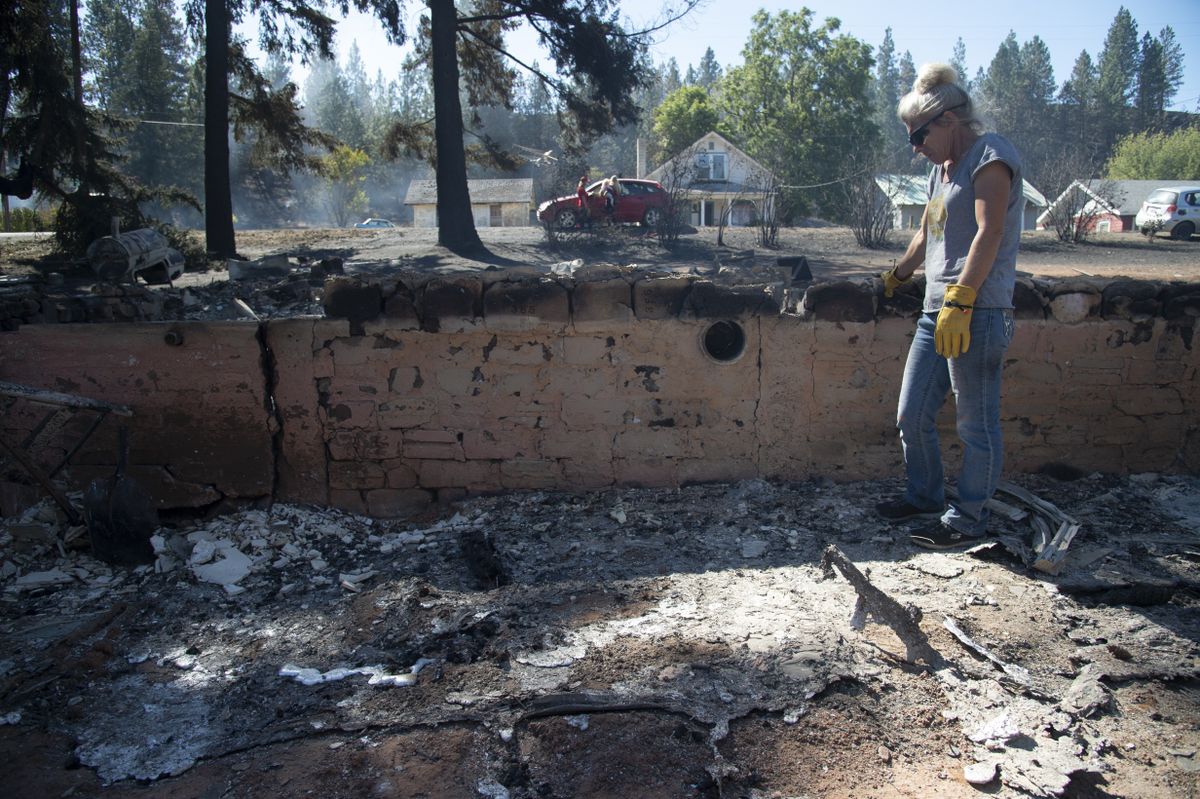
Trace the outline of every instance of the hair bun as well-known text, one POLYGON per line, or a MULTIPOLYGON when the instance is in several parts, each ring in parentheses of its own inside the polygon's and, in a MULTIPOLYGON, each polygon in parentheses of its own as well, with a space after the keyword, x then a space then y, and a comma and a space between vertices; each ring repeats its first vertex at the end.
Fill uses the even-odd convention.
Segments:
POLYGON ((957 85, 959 75, 953 67, 945 63, 928 63, 921 66, 913 85, 913 91, 920 94, 928 94, 934 91, 940 85, 957 85))

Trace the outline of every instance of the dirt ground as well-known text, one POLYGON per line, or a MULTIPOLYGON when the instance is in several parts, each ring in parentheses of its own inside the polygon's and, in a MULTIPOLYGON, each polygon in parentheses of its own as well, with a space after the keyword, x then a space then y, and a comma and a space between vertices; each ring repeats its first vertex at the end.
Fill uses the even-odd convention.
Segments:
MULTIPOLYGON (((740 282, 778 281, 778 258, 805 256, 815 280, 871 278, 900 258, 911 235, 893 231, 889 247, 873 251, 858 246, 848 228, 816 225, 781 229, 777 248, 761 247, 754 228, 725 229, 723 246, 718 246, 716 228, 691 229, 669 250, 639 227, 601 228, 593 232, 559 235, 551 242, 539 227, 479 229, 486 251, 474 256, 460 256, 437 245, 436 230, 407 228, 376 230, 335 229, 249 230, 237 232, 238 253, 247 261, 274 255, 287 256, 295 273, 290 280, 254 281, 230 287, 225 263, 211 261, 206 269, 191 269, 172 287, 153 287, 166 294, 184 295, 180 315, 236 318, 238 312, 230 300, 235 294, 267 317, 312 311, 314 298, 294 284, 306 265, 327 258, 342 258, 346 274, 385 279, 401 270, 441 273, 487 270, 551 271, 555 265, 635 267, 644 270, 683 272, 740 282)), ((1130 234, 1100 234, 1077 246, 1059 242, 1049 232, 1025 232, 1018 263, 1019 272, 1039 278, 1107 281, 1119 277, 1163 281, 1200 281, 1200 237, 1190 243, 1130 234)), ((35 240, 0 236, 0 281, 50 280, 52 284, 87 292, 96 279, 87 264, 58 257, 48 237, 35 240)), ((202 246, 202 234, 194 233, 197 243, 202 246)))
MULTIPOLYGON (((463 258, 436 246, 435 231, 405 228, 376 231, 247 231, 238 235, 239 251, 249 259, 277 253, 305 254, 315 258, 335 254, 354 262, 390 262, 396 266, 444 270, 531 265, 541 267, 578 258, 591 265, 691 268, 704 275, 719 265, 745 269, 773 264, 779 257, 803 255, 808 259, 815 279, 869 276, 886 268, 903 253, 911 234, 893 231, 889 247, 873 251, 858 246, 848 228, 820 225, 780 229, 778 248, 766 248, 758 243, 756 229, 734 228, 724 230, 724 246, 716 246, 717 228, 700 228, 684 234, 676 246, 668 250, 635 227, 562 237, 552 245, 540 228, 485 228, 478 231, 493 257, 463 258)), ((1200 237, 1191 242, 1179 242, 1160 236, 1150 240, 1135 234, 1101 234, 1081 245, 1060 243, 1050 232, 1029 231, 1023 237, 1018 269, 1031 275, 1056 278, 1096 277, 1101 278, 1127 277, 1152 280, 1200 280, 1200 237)))
MULTIPOLYGON (((1033 568, 1031 516, 1014 495, 1002 495, 988 542, 969 551, 931 554, 910 545, 910 525, 886 525, 871 512, 876 501, 901 489, 900 481, 727 484, 580 494, 545 492, 470 499, 400 523, 286 504, 164 523, 154 566, 114 567, 91 558, 83 529, 69 527, 50 503, 0 523, 0 797, 374 797, 843 799, 847 797, 1200 797, 1200 479, 1191 476, 1011 475, 1011 479, 1081 525, 1057 574, 1033 568), (823 563, 843 556, 864 575, 857 589, 845 571, 823 563)), ((240 232, 242 256, 341 257, 350 274, 383 275, 399 267, 441 272, 531 266, 542 272, 571 261, 715 274, 767 274, 780 256, 805 255, 816 278, 870 277, 903 251, 861 251, 845 229, 813 227, 785 231, 779 250, 756 248, 749 231, 727 231, 729 248, 713 247, 716 230, 697 231, 670 253, 628 229, 548 245, 540 230, 482 230, 490 255, 467 260, 438 248, 430 230, 240 232)), ((1037 233, 1026 238, 1020 269, 1042 277, 1200 281, 1200 244, 1124 235, 1070 248, 1037 233)), ((1 241, 3 277, 88 283, 86 268, 55 260, 44 243, 1 241)), ((232 291, 263 307, 280 288, 235 286, 219 266, 155 291, 190 292, 207 318, 222 318, 232 291)), ((277 314, 306 309, 311 297, 274 305, 277 314)))

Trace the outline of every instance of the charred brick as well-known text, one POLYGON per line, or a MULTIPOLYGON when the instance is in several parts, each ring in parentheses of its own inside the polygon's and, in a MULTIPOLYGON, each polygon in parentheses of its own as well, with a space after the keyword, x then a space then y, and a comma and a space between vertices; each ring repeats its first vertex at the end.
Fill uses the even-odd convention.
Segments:
POLYGON ((778 313, 778 304, 775 298, 765 292, 762 286, 719 286, 707 281, 695 282, 683 306, 697 318, 736 318, 762 313, 778 313))
POLYGON ((418 314, 422 322, 422 329, 431 332, 437 332, 446 326, 442 322, 469 320, 474 320, 481 316, 482 285, 479 280, 470 278, 438 278, 430 281, 423 286, 419 293, 418 302, 418 314))
POLYGON ((1015 281, 1013 298, 1014 310, 1014 316, 1019 319, 1029 319, 1044 320, 1046 316, 1046 300, 1033 281, 1025 278, 1019 278, 1015 281))
POLYGON ((643 278, 634 284, 633 292, 635 313, 640 320, 657 320, 677 318, 692 287, 691 279, 669 278, 643 278))
POLYGON ((361 323, 377 318, 382 310, 382 289, 377 283, 365 283, 361 280, 349 278, 332 278, 325 282, 323 305, 325 314, 328 318, 345 319, 350 322, 352 333, 356 328, 361 332, 361 323))
POLYGON ((483 315, 489 326, 499 323, 502 327, 506 319, 516 323, 534 321, 550 324, 566 324, 570 318, 569 294, 563 286, 552 280, 538 280, 534 281, 506 282, 495 283, 486 290, 483 297, 483 315))
POLYGON ((875 300, 873 292, 867 286, 849 281, 839 281, 812 285, 804 294, 803 307, 813 313, 816 319, 821 321, 862 323, 874 321, 875 315, 875 300))

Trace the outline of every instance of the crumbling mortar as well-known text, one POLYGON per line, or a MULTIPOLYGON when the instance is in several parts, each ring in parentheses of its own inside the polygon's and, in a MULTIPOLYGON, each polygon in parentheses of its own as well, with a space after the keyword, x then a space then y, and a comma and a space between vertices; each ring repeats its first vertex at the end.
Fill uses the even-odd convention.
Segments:
POLYGON ((262 372, 264 409, 270 421, 268 427, 271 434, 271 497, 278 495, 281 480, 280 465, 283 459, 284 441, 284 421, 282 412, 276 399, 276 390, 279 384, 278 365, 274 355, 268 343, 266 322, 258 322, 255 337, 260 349, 260 368, 262 372))

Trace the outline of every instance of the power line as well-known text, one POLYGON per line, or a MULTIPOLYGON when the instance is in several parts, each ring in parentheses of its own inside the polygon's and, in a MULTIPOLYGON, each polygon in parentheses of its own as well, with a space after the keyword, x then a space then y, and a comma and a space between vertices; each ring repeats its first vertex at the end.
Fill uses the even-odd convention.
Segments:
MULTIPOLYGON (((839 184, 875 171, 875 166, 869 166, 857 171, 833 180, 817 184, 803 185, 781 185, 776 188, 780 189, 805 190, 809 189, 822 188, 839 184)), ((902 153, 908 151, 908 144, 899 148, 893 153, 893 157, 902 153)))
POLYGON ((134 119, 134 121, 144 124, 174 126, 204 127, 203 123, 174 122, 166 121, 160 121, 140 119, 134 119))

